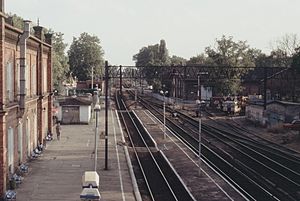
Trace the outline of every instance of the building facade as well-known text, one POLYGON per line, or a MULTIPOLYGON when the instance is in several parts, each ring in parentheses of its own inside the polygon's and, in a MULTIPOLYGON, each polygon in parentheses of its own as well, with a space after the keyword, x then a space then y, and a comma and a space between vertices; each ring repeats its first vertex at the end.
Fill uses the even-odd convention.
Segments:
POLYGON ((4 12, 4 0, 0 0, 0 13, 0 197, 2 197, 8 188, 9 178, 15 172, 19 165, 27 161, 33 150, 40 142, 42 144, 48 130, 52 130, 52 78, 51 34, 43 34, 43 28, 40 26, 33 27, 35 33, 31 33, 30 22, 24 20, 24 30, 20 30, 12 26, 14 24, 8 23, 7 17, 4 12))

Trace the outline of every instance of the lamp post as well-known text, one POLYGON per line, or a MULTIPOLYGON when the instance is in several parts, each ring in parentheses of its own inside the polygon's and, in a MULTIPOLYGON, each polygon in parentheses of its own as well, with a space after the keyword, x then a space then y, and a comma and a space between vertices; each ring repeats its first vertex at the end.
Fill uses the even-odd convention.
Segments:
POLYGON ((100 109, 100 106, 97 102, 94 108, 94 110, 96 114, 96 120, 95 135, 95 140, 94 155, 95 159, 94 157, 94 171, 96 171, 97 167, 97 148, 98 144, 97 146, 98 136, 98 117, 100 109))
POLYGON ((163 122, 164 126, 163 129, 164 137, 163 135, 164 139, 166 139, 166 125, 165 121, 166 123, 165 112, 165 96, 168 92, 169 91, 165 91, 161 90, 160 93, 163 94, 163 122))
POLYGON ((198 132, 199 136, 199 150, 198 155, 199 153, 199 159, 198 164, 199 162, 199 175, 200 177, 202 173, 201 168, 201 125, 202 127, 201 120, 201 90, 200 92, 201 88, 200 77, 202 75, 206 75, 209 73, 205 72, 198 72, 197 74, 198 82, 197 89, 198 87, 197 93, 197 97, 198 97, 197 101, 199 112, 199 128, 198 132))

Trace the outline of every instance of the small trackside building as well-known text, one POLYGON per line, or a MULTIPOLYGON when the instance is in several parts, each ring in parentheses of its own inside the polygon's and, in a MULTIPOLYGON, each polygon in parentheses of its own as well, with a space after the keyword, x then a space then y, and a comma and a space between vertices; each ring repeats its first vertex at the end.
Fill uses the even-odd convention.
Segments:
POLYGON ((91 114, 92 100, 84 98, 76 97, 66 97, 58 100, 59 104, 58 111, 58 121, 59 121, 63 124, 89 124, 91 118, 91 114))
POLYGON ((300 103, 289 102, 283 101, 273 100, 275 101, 268 101, 265 112, 264 109, 263 102, 261 101, 255 103, 249 104, 246 108, 246 117, 250 120, 263 126, 272 127, 276 126, 281 125, 284 123, 290 123, 292 120, 300 118, 300 103))

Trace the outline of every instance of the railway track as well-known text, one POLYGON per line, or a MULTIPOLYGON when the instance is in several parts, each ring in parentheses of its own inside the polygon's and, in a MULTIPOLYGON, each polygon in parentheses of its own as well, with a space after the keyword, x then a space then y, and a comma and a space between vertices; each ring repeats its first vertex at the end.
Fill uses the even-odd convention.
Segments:
MULTIPOLYGON (((237 188, 246 195, 249 199, 258 200, 299 200, 300 179, 299 178, 298 158, 288 154, 283 154, 279 151, 275 152, 269 147, 265 147, 250 139, 233 136, 231 132, 205 125, 203 125, 202 129, 204 137, 202 138, 203 148, 202 154, 207 161, 211 164, 226 178, 237 188)), ((196 153, 198 150, 198 122, 182 113, 176 111, 179 115, 179 120, 167 119, 166 125, 190 146, 196 153)), ((150 103, 141 99, 141 103, 155 114, 154 115, 162 120, 162 116, 161 105, 153 102, 150 103)), ((175 112, 171 110, 168 112, 175 112)))
POLYGON ((121 96, 117 95, 116 100, 117 106, 119 111, 118 112, 123 122, 125 128, 128 134, 128 138, 131 146, 133 154, 136 160, 135 161, 141 171, 137 174, 142 176, 138 180, 139 184, 143 184, 143 188, 139 185, 140 191, 144 200, 160 201, 164 201, 166 200, 170 201, 191 200, 195 200, 189 192, 182 183, 168 163, 164 155, 159 151, 155 150, 155 143, 151 139, 147 133, 134 113, 134 112, 128 110, 121 96))
MULTIPOLYGON (((294 160, 298 163, 300 163, 300 155, 299 153, 285 147, 279 145, 273 142, 267 140, 261 137, 255 133, 254 132, 242 127, 233 121, 230 121, 234 123, 230 123, 220 120, 217 121, 211 118, 209 119, 213 120, 210 122, 216 122, 213 124, 218 125, 218 126, 221 130, 225 129, 229 131, 228 133, 234 137, 236 138, 240 137, 242 142, 244 139, 249 142, 252 142, 257 148, 261 148, 263 145, 263 149, 267 152, 277 153, 282 156, 289 158, 290 160, 294 160)), ((296 169, 300 170, 298 165, 296 169)), ((293 165, 295 165, 294 162, 293 165)))

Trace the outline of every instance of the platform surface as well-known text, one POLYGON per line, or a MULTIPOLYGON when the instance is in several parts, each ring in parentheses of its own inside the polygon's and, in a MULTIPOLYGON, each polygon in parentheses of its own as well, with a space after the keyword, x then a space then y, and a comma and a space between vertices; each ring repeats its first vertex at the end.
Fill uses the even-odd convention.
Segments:
MULTIPOLYGON (((93 171, 94 167, 94 148, 95 124, 94 122, 89 125, 62 125, 61 141, 58 141, 54 135, 54 140, 48 143, 46 148, 41 157, 29 163, 29 173, 25 177, 23 182, 17 190, 17 200, 24 201, 79 201, 82 190, 82 176, 85 171, 93 171)), ((97 171, 99 175, 100 183, 99 191, 101 195, 101 200, 108 201, 135 201, 133 190, 132 183, 129 173, 123 147, 121 141, 121 134, 118 122, 114 111, 109 110, 108 114, 109 120, 108 128, 109 128, 108 148, 109 152, 108 159, 108 170, 104 170, 105 165, 104 161, 105 151, 105 140, 99 136, 98 151, 98 156, 97 171)), ((99 115, 99 135, 104 131, 104 110, 102 109, 99 115)))

